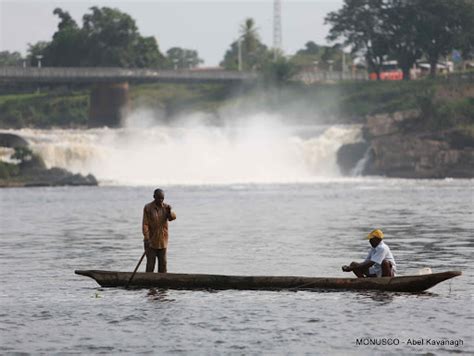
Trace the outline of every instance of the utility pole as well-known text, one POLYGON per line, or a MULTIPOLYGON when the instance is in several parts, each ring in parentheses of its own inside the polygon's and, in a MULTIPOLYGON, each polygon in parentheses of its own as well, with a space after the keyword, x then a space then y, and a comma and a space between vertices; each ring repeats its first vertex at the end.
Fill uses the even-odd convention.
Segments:
POLYGON ((242 70, 242 37, 239 37, 238 40, 238 71, 241 72, 242 70))
POLYGON ((37 67, 40 68, 42 67, 41 59, 43 58, 43 55, 37 55, 35 56, 37 60, 37 67))
POLYGON ((274 56, 274 60, 276 60, 278 52, 279 53, 281 53, 282 49, 282 35, 281 12, 281 0, 274 0, 274 7, 273 30, 273 44, 274 56))
POLYGON ((345 78, 346 64, 346 60, 345 56, 344 47, 342 47, 342 62, 341 79, 344 80, 345 78))

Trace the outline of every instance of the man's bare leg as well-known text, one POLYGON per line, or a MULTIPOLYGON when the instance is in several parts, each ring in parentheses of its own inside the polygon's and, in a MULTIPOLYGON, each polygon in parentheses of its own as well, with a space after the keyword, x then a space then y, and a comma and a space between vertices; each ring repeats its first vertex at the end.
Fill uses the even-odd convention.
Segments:
POLYGON ((351 271, 359 278, 363 278, 367 277, 369 273, 368 268, 366 268, 362 269, 358 268, 359 263, 355 262, 351 262, 350 266, 353 270, 351 271))
POLYGON ((393 277, 394 275, 391 262, 387 260, 383 260, 382 265, 381 263, 382 271, 382 277, 393 277))

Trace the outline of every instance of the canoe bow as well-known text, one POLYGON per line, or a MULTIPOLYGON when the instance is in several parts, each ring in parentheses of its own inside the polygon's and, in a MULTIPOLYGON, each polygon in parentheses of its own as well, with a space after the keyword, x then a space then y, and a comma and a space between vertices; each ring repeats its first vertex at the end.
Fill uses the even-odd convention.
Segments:
MULTIPOLYGON (((330 278, 279 276, 235 276, 200 274, 153 273, 137 272, 130 286, 144 288, 154 287, 172 289, 209 289, 222 290, 226 289, 249 290, 332 290, 336 289, 349 290, 375 290, 401 292, 421 292, 430 288, 441 282, 462 275, 461 271, 449 271, 424 275, 372 278, 330 278)), ((131 272, 105 271, 99 270, 75 270, 76 274, 92 278, 103 287, 125 287, 131 276, 131 272)))

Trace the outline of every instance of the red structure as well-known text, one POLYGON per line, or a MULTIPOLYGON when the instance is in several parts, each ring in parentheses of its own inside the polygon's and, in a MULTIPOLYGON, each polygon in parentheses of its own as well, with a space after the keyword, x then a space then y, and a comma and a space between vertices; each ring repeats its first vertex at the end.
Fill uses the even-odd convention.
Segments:
MULTIPOLYGON (((384 62, 381 68, 380 75, 380 80, 403 80, 403 74, 402 69, 398 68, 397 61, 386 61, 388 62, 384 62)), ((375 72, 371 72, 369 75, 370 80, 377 80, 377 76, 375 72)))

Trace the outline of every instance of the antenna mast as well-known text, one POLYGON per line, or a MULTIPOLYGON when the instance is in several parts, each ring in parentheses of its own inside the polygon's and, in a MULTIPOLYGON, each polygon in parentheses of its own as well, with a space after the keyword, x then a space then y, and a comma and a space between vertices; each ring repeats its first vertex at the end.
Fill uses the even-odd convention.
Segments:
POLYGON ((276 59, 277 53, 277 52, 280 53, 282 49, 282 37, 281 14, 281 0, 274 0, 274 8, 273 31, 273 42, 274 56, 276 59))

